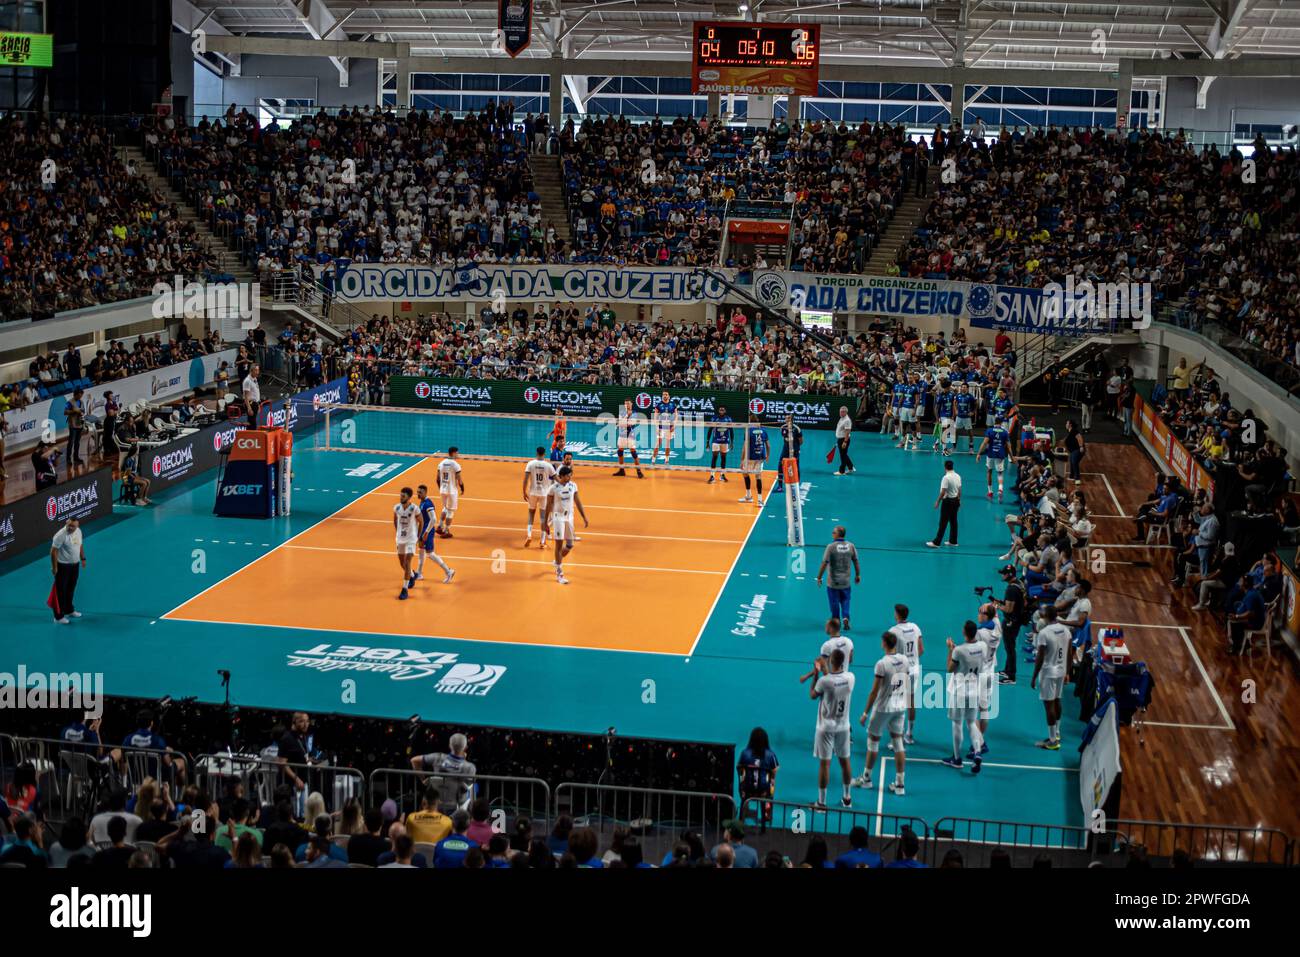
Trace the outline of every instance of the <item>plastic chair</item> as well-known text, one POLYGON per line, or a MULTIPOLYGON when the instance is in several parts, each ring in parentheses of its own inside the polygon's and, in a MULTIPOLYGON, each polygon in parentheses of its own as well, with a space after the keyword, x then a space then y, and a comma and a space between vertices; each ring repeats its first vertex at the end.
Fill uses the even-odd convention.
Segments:
POLYGON ((1276 630, 1277 613, 1279 609, 1280 596, 1268 604, 1262 626, 1257 629, 1245 629, 1243 633, 1243 641, 1240 654, 1249 654, 1253 659, 1253 650, 1254 640, 1257 636, 1263 639, 1266 655, 1271 658, 1271 648, 1276 630))

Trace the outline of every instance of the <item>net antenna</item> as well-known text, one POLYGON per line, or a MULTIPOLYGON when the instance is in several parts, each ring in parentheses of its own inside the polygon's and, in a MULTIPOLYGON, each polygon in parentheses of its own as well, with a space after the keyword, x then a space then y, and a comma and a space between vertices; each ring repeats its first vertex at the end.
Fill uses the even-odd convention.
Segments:
POLYGON ((801 337, 810 339, 838 357, 844 362, 890 389, 894 387, 894 382, 870 366, 859 361, 841 349, 825 336, 818 332, 808 329, 785 314, 765 304, 752 295, 745 287, 738 285, 720 271, 702 267, 694 270, 693 275, 697 275, 716 282, 728 292, 750 305, 771 321, 784 325, 795 330, 801 337))

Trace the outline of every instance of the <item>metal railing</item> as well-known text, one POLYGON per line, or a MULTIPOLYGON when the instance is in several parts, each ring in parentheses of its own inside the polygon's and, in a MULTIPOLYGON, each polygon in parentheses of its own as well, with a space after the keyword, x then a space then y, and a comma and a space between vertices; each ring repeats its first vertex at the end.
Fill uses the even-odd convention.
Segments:
POLYGON ((588 827, 596 832, 601 848, 610 846, 615 828, 623 828, 640 839, 646 862, 656 864, 669 854, 684 832, 691 831, 699 834, 706 850, 721 840, 723 823, 735 818, 735 802, 731 794, 648 789, 608 785, 564 782, 555 789, 554 810, 555 816, 570 815, 577 827, 588 827))
POLYGON ((1150 859, 1165 862, 1177 852, 1185 854, 1200 866, 1239 865, 1284 867, 1297 865, 1295 841, 1277 828, 1192 824, 1128 820, 1113 821, 1108 836, 1112 838, 1111 853, 1126 854, 1133 847, 1142 847, 1150 859))
POLYGON ((195 767, 195 782, 215 799, 232 793, 237 785, 241 786, 246 799, 263 806, 274 804, 277 789, 288 785, 294 812, 299 818, 304 815, 307 798, 313 793, 320 793, 329 812, 339 812, 349 798, 362 799, 364 791, 364 774, 355 768, 322 764, 281 763, 274 754, 226 753, 198 755, 195 767), (285 772, 288 767, 305 785, 298 789, 285 772))
POLYGON ((909 815, 896 815, 836 807, 815 810, 808 805, 750 797, 741 802, 740 820, 746 827, 746 842, 762 852, 776 850, 797 865, 807 851, 810 836, 819 836, 826 841, 831 860, 850 849, 849 834, 855 827, 865 828, 868 835, 868 848, 887 862, 897 858, 899 840, 904 827, 909 827, 920 841, 923 861, 930 829, 924 820, 909 815))
POLYGON ((1042 857, 1050 860, 1054 866, 1086 867, 1091 859, 1090 834, 1085 828, 1059 825, 1045 825, 951 817, 944 817, 935 822, 927 850, 930 854, 926 859, 931 866, 939 866, 950 849, 956 849, 961 853, 965 867, 987 867, 995 849, 1008 852, 1013 867, 1029 867, 1042 857))
POLYGON ((481 798, 488 802, 491 818, 498 830, 511 833, 517 820, 524 816, 533 823, 535 835, 542 836, 550 829, 551 789, 545 781, 535 778, 483 774, 463 775, 436 771, 405 769, 376 769, 369 775, 367 791, 369 806, 378 806, 388 799, 394 800, 400 810, 414 810, 419 807, 423 788, 431 783, 439 789, 440 795, 459 807, 467 807, 474 799, 481 798))

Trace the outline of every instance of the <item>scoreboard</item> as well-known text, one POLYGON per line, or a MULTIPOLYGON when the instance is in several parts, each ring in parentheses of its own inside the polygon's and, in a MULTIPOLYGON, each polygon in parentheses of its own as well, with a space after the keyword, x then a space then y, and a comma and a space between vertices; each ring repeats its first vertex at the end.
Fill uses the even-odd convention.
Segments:
POLYGON ((725 22, 698 22, 694 24, 692 87, 693 93, 815 95, 817 91, 820 44, 819 24, 776 24, 729 21, 725 22))

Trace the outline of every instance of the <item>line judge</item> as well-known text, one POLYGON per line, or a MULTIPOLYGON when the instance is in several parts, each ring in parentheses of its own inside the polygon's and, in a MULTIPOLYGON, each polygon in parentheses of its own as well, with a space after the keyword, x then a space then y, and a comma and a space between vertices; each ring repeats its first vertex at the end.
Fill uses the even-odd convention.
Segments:
POLYGON ((75 610, 73 600, 80 569, 85 567, 86 561, 79 522, 77 518, 69 518, 53 538, 50 554, 54 583, 48 603, 52 610, 56 624, 70 624, 70 619, 82 617, 81 613, 75 610))
POLYGON ((933 507, 940 509, 940 520, 938 530, 933 540, 925 542, 929 547, 940 548, 946 529, 949 536, 948 544, 954 547, 958 545, 958 513, 960 506, 962 481, 951 460, 944 461, 944 473, 941 481, 939 493, 933 507))

